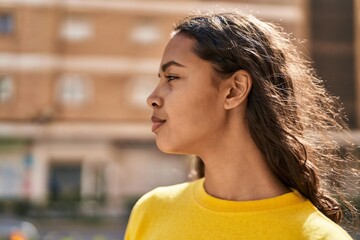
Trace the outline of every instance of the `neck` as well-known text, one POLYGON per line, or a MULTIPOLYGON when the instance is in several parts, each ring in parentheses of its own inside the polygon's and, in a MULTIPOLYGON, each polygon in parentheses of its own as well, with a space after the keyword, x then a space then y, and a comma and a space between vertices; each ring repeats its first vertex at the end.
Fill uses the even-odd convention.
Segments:
MULTIPOLYGON (((201 155, 199 155, 205 164, 205 190, 212 196, 223 199, 237 201, 243 201, 264 199, 278 196, 290 191, 270 170, 263 155, 253 141, 248 131, 244 129, 240 130, 235 134, 225 134, 226 136, 219 139, 216 144, 209 148, 201 155), (238 134, 240 131, 243 134, 238 134)), ((232 129, 231 133, 237 132, 232 129)))

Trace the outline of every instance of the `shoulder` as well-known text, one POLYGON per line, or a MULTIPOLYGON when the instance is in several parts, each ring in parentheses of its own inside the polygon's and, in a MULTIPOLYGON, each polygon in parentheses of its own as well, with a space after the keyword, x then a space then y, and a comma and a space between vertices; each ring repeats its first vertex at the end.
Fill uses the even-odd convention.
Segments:
POLYGON ((193 187, 196 181, 163 187, 159 187, 147 193, 140 198, 135 205, 132 210, 128 223, 125 235, 125 240, 136 239, 144 239, 143 236, 151 236, 152 232, 163 223, 164 223, 171 213, 176 209, 182 210, 182 206, 188 203, 192 197, 193 187))
POLYGON ((140 210, 143 211, 147 209, 156 207, 156 208, 160 206, 161 203, 161 207, 165 207, 164 203, 165 204, 170 204, 178 202, 178 201, 186 199, 186 196, 191 196, 193 187, 196 181, 192 182, 189 182, 168 186, 159 187, 147 193, 140 198, 135 205, 133 209, 133 213, 140 210))
POLYGON ((147 193, 140 198, 134 206, 129 219, 125 236, 125 239, 137 239, 137 234, 141 234, 149 229, 153 225, 161 221, 164 217, 168 216, 169 211, 171 211, 182 202, 186 201, 192 193, 192 187, 195 182, 189 182, 185 183, 163 187, 159 187, 147 193))
POLYGON ((322 213, 309 201, 307 201, 307 206, 313 210, 312 214, 310 214, 306 220, 303 225, 303 232, 309 239, 334 240, 350 240, 352 239, 348 233, 340 226, 328 218, 322 213))

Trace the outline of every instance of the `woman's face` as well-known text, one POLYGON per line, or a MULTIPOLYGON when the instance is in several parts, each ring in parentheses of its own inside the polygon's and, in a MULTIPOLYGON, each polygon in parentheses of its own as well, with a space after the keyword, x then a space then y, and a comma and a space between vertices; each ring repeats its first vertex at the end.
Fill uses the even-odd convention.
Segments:
POLYGON ((217 90, 212 84, 212 78, 215 74, 211 63, 201 59, 191 51, 195 41, 181 34, 173 37, 169 42, 164 52, 160 66, 159 73, 159 82, 157 86, 148 98, 148 105, 153 108, 153 125, 152 129, 156 136, 156 141, 157 145, 161 151, 169 153, 176 153, 199 154, 205 149, 216 143, 224 125, 225 117, 225 111, 223 105, 223 97, 220 90, 217 90))

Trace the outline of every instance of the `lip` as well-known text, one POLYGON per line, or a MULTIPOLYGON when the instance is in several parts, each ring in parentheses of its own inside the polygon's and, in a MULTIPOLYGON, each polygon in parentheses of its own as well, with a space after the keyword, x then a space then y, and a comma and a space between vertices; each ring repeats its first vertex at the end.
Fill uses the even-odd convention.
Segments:
POLYGON ((167 121, 165 120, 155 116, 152 116, 151 118, 152 124, 153 122, 152 128, 152 132, 154 132, 154 133, 167 121))

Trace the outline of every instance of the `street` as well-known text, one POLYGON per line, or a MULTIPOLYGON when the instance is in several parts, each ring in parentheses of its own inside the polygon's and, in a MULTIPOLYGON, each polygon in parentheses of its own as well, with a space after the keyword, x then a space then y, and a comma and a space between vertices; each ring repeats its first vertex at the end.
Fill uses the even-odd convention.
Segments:
POLYGON ((40 233, 41 240, 117 240, 123 239, 124 234, 126 225, 126 220, 122 220, 90 221, 69 220, 49 219, 44 219, 42 220, 36 220, 32 222, 36 225, 40 233))

